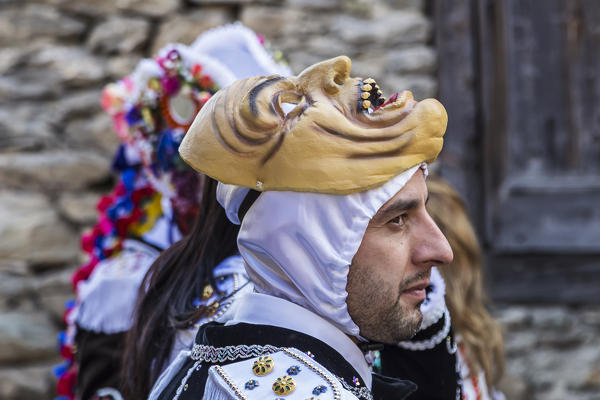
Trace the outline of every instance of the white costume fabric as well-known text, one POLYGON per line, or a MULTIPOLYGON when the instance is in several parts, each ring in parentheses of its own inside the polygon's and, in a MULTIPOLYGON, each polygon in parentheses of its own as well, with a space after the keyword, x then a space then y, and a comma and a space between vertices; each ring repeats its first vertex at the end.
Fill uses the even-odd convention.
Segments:
MULTIPOLYGON (((247 264, 246 268, 250 279, 258 292, 288 300, 309 310, 324 318, 349 335, 359 337, 359 329, 348 313, 346 302, 346 286, 349 267, 359 247, 369 222, 379 209, 401 189, 419 168, 427 169, 424 165, 412 167, 379 187, 362 192, 346 195, 339 195, 301 192, 280 192, 270 191, 262 193, 244 216, 238 238, 238 246, 241 254, 247 264)), ((218 198, 229 210, 227 199, 218 198)), ((229 201, 236 197, 230 196, 229 201)))

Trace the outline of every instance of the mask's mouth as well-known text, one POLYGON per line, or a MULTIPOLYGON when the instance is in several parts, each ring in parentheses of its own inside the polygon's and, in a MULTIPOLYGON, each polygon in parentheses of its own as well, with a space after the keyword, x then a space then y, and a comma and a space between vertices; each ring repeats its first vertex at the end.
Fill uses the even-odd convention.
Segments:
POLYGON ((379 86, 373 78, 367 78, 359 84, 360 88, 358 108, 359 112, 372 112, 376 109, 384 105, 386 99, 383 96, 383 92, 381 91, 379 86))
POLYGON ((416 103, 411 92, 406 90, 399 93, 395 92, 387 99, 383 96, 383 92, 375 80, 371 78, 368 78, 359 82, 359 88, 357 112, 357 119, 388 126, 400 122, 413 108, 416 103))

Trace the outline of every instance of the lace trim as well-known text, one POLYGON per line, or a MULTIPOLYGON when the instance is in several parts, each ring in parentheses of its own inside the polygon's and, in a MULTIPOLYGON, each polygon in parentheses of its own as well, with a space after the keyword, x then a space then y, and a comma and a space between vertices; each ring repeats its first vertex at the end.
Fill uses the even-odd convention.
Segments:
POLYGON ((444 312, 444 325, 442 329, 428 340, 418 341, 403 341, 398 343, 398 346, 404 349, 415 351, 421 351, 425 350, 432 349, 439 344, 446 338, 447 338, 450 331, 451 322, 450 315, 447 309, 444 312))
POLYGON ((243 359, 250 358, 281 351, 283 348, 270 345, 261 346, 263 345, 241 345, 220 347, 220 348, 206 345, 194 344, 191 353, 190 358, 194 360, 213 363, 218 363, 228 361, 234 361, 238 359, 243 359))

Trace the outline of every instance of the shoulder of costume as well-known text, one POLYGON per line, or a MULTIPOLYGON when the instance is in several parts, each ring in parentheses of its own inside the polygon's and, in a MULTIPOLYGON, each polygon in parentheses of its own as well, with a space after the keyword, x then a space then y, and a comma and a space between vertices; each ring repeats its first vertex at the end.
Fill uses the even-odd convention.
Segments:
POLYGON ((129 239, 125 241, 123 250, 113 257, 103 260, 97 265, 89 279, 78 284, 78 298, 74 316, 74 320, 81 328, 99 333, 111 334, 125 331, 130 328, 133 311, 138 294, 138 290, 145 275, 159 253, 153 248, 139 241, 129 239))
POLYGON ((292 400, 320 399, 358 399, 349 391, 345 390, 340 381, 332 374, 306 354, 292 348, 285 348, 274 353, 267 355, 236 362, 221 366, 215 365, 210 368, 203 398, 215 400, 228 399, 263 399, 270 398, 292 400))

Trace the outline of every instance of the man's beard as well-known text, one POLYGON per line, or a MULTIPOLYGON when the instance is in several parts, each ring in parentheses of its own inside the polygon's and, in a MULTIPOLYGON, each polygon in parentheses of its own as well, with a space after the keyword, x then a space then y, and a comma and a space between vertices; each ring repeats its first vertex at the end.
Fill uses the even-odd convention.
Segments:
MULTIPOLYGON (((396 344, 401 341, 412 338, 419 330, 423 317, 420 309, 421 301, 414 305, 405 305, 401 303, 401 298, 404 291, 416 283, 424 280, 429 277, 430 270, 423 271, 402 281, 396 289, 392 288, 385 290, 386 286, 385 280, 377 280, 368 272, 368 268, 358 268, 358 274, 349 274, 349 280, 359 280, 359 282, 353 282, 353 290, 360 290, 364 305, 349 305, 349 311, 354 322, 359 326, 361 335, 369 340, 388 344, 396 344), (396 297, 393 304, 386 306, 392 297, 396 297)), ((356 272, 357 265, 352 265, 350 271, 354 267, 356 272)))

